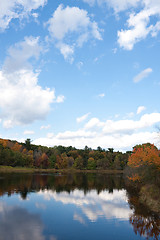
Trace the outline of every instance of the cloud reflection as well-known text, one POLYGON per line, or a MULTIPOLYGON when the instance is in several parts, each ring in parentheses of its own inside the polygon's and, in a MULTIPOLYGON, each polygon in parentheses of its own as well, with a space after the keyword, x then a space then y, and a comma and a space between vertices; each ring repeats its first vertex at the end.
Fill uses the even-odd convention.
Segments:
MULTIPOLYGON (((0 239, 5 240, 27 240, 31 239, 36 240, 45 240, 45 236, 43 235, 43 231, 44 227, 39 215, 30 213, 25 209, 21 208, 17 206, 10 206, 3 202, 0 202, 0 239)), ((53 238, 50 238, 55 240, 55 237, 50 236, 53 238)))
POLYGON ((76 220, 82 224, 85 224, 85 221, 82 216, 76 213, 75 213, 73 217, 74 220, 76 220))
POLYGON ((39 240, 43 240, 45 239, 43 235, 42 234, 43 229, 43 225, 38 215, 29 213, 24 209, 19 207, 15 207, 9 206, 2 202, 0 202, 0 227, 1 239, 9 240, 13 239, 14 240, 26 240, 30 239, 39 240))
MULTIPOLYGON (((66 192, 57 193, 56 191, 46 190, 42 191, 42 190, 38 193, 41 195, 47 200, 49 201, 49 200, 53 199, 58 202, 62 202, 64 204, 71 204, 76 205, 79 209, 80 207, 82 211, 85 215, 91 221, 97 221, 100 217, 104 217, 107 219, 115 219, 128 220, 131 214, 132 214, 132 210, 129 208, 126 195, 126 191, 124 190, 114 190, 113 193, 109 193, 109 191, 103 191, 99 194, 98 195, 96 189, 91 191, 86 194, 84 194, 84 192, 80 190, 76 190, 70 193, 66 192)), ((82 223, 83 222, 83 218, 81 216, 81 220, 76 214, 76 218, 74 215, 74 219, 77 220, 82 223)))

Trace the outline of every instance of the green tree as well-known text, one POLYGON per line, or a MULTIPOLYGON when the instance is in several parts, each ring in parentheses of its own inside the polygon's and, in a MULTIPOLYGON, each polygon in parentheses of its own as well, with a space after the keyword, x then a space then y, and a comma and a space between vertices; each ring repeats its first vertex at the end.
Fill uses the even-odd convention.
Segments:
POLYGON ((28 137, 25 141, 25 145, 27 150, 31 150, 31 139, 29 138, 28 137))
POLYGON ((96 168, 96 160, 95 162, 94 158, 90 157, 88 160, 88 164, 87 168, 91 170, 97 169, 96 168))
POLYGON ((75 160, 73 166, 74 168, 78 169, 82 169, 83 167, 83 160, 81 156, 78 156, 75 160))
POLYGON ((54 168, 55 168, 56 158, 56 157, 53 153, 49 158, 49 167, 54 168))

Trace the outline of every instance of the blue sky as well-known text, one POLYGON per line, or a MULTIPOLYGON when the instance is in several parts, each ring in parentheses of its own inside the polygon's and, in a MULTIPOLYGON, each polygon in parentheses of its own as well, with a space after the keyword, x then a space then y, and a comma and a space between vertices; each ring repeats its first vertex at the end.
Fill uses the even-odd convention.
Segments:
POLYGON ((151 142, 159 146, 159 141, 157 133, 157 128, 160 124, 159 102, 160 98, 160 70, 159 66, 160 40, 160 0, 76 0, 64 1, 38 0, 12 0, 4 1, 0 0, 0 137, 23 141, 27 138, 31 138, 35 144, 51 146, 57 145, 72 146, 83 149, 86 145, 93 148, 100 146, 106 149, 110 147, 122 151, 131 150, 134 145, 147 142, 151 142))

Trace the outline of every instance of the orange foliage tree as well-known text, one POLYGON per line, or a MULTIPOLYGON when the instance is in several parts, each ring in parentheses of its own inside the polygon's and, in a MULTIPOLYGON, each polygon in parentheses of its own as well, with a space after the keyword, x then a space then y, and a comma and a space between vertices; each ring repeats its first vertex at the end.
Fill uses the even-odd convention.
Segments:
POLYGON ((160 171, 160 152, 154 144, 146 143, 147 144, 137 145, 135 146, 131 155, 128 160, 128 166, 133 170, 129 179, 134 181, 138 181, 142 180, 143 177, 146 176, 146 173, 152 175, 152 172, 159 171, 160 171))

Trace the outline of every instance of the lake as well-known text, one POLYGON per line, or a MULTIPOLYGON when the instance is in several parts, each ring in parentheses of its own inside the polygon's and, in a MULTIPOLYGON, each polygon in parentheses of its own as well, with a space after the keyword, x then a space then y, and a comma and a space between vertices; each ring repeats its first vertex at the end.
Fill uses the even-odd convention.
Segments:
POLYGON ((114 175, 110 174, 88 173, 66 174, 55 173, 51 174, 17 174, 13 173, 8 174, 0 173, 0 240, 72 240, 84 240, 93 239, 108 240, 127 239, 131 240, 142 239, 160 239, 160 219, 159 215, 151 211, 145 206, 140 203, 138 194, 135 189, 130 189, 125 182, 123 175, 119 174, 114 175))

